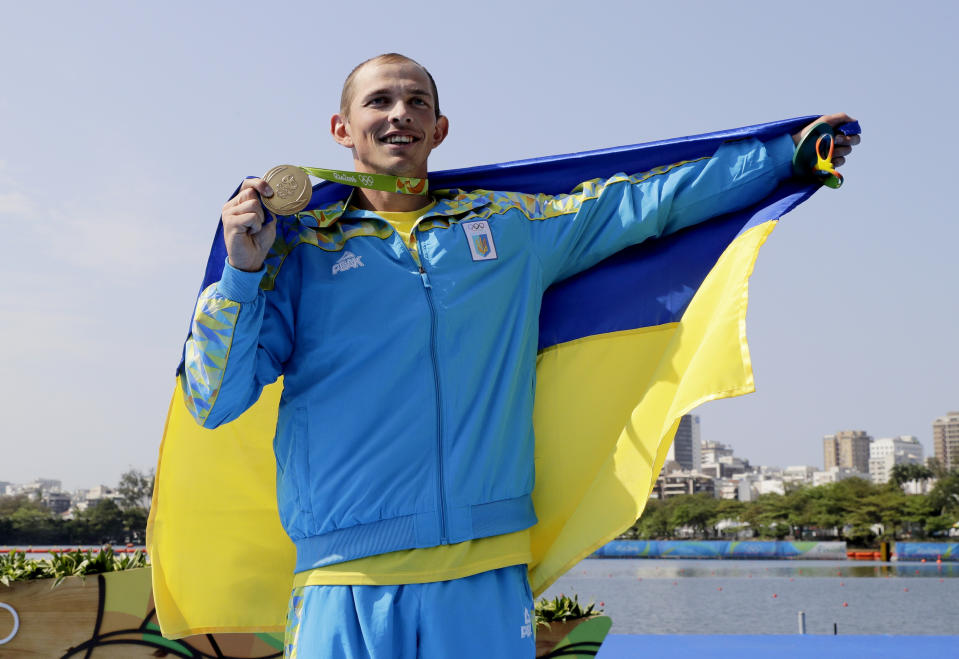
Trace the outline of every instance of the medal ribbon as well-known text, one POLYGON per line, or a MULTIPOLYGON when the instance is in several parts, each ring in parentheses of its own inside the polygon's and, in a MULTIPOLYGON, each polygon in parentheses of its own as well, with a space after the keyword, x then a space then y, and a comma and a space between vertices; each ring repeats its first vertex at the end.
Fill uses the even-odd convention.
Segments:
POLYGON ((305 172, 317 178, 352 186, 388 192, 422 195, 428 194, 428 180, 424 178, 398 177, 390 175, 365 173, 307 167, 299 167, 305 172))

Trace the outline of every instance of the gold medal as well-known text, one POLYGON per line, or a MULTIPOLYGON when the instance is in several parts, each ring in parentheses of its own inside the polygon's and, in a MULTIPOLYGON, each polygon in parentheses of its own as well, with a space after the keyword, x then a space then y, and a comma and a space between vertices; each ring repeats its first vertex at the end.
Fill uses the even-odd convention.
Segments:
POLYGON ((270 169, 262 178, 269 184, 274 194, 270 197, 261 197, 262 205, 277 215, 286 216, 292 215, 306 208, 311 198, 312 188, 308 173, 301 168, 293 165, 280 165, 270 169))

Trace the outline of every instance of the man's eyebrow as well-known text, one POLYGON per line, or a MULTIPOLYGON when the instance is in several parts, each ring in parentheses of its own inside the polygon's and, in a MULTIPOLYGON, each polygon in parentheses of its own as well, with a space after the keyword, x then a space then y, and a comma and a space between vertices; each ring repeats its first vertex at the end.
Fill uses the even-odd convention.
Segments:
MULTIPOLYGON (((406 93, 417 96, 424 96, 432 99, 432 92, 428 90, 420 88, 414 88, 403 91, 406 93)), ((393 89, 384 88, 372 91, 366 94, 363 98, 366 99, 381 95, 389 95, 393 93, 393 89)))

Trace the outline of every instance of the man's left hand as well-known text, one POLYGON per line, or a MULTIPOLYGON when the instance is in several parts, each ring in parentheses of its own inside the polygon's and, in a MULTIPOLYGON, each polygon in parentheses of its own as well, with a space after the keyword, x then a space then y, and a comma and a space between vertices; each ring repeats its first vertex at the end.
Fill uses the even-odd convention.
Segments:
MULTIPOLYGON (((851 153, 852 147, 859 144, 861 140, 860 135, 845 135, 837 132, 834 138, 834 147, 832 160, 833 166, 838 168, 844 164, 847 156, 851 153)), ((822 116, 803 128, 800 132, 792 135, 794 143, 798 145, 801 139, 811 130, 813 126, 821 122, 826 122, 835 128, 846 123, 856 122, 855 119, 844 113, 838 113, 822 116)))

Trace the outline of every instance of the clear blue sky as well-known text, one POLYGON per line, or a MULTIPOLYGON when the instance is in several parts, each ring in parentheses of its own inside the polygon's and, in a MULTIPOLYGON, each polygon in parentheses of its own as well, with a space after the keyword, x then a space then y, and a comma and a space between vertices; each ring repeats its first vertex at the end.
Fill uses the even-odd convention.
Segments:
POLYGON ((757 464, 822 464, 821 435, 845 428, 867 429, 875 437, 915 433, 931 453, 931 421, 959 404, 956 267, 959 225, 954 207, 956 136, 947 120, 957 114, 958 11, 954 2, 808 4, 760 2, 551 2, 421 3, 398 3, 7 3, 0 31, 0 220, 7 250, 0 264, 0 368, 3 404, 0 431, 0 482, 60 477, 68 487, 115 483, 124 469, 154 467, 179 354, 220 207, 240 179, 282 162, 350 169, 350 156, 327 135, 343 78, 358 61, 387 50, 406 53, 429 67, 439 85, 442 107, 451 120, 451 136, 433 155, 434 170, 648 141, 815 113, 846 111, 861 120, 865 139, 844 170, 848 181, 841 191, 824 190, 784 221, 763 250, 753 278, 748 326, 759 393, 702 407, 703 437, 726 442, 757 464))

